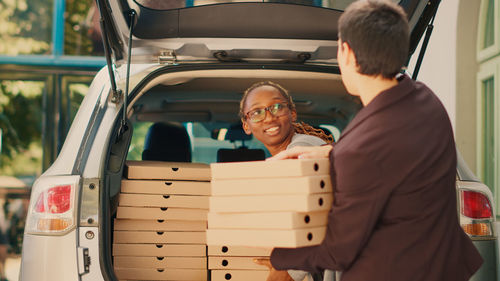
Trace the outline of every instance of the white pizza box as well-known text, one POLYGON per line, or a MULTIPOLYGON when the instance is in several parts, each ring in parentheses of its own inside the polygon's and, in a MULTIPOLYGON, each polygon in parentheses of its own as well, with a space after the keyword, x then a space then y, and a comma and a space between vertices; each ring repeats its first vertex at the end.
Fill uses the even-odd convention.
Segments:
POLYGON ((116 275, 118 279, 123 280, 167 280, 178 281, 182 280, 197 281, 206 281, 208 276, 208 270, 204 269, 172 269, 156 268, 152 269, 144 268, 116 268, 115 266, 114 270, 116 275))
POLYGON ((125 219, 115 219, 114 226, 114 230, 126 230, 149 231, 205 231, 207 227, 207 221, 196 221, 158 220, 154 220, 125 219))
POLYGON ((126 161, 126 174, 128 179, 149 179, 172 180, 182 180, 205 181, 210 181, 210 167, 208 164, 200 163, 173 162, 153 161, 130 161, 126 161))
POLYGON ((219 245, 208 245, 208 256, 230 256, 253 257, 266 257, 270 256, 273 247, 269 248, 240 246, 232 246, 221 244, 219 245))
POLYGON ((267 270, 211 270, 211 281, 266 281, 269 271, 267 270))
POLYGON ((265 266, 254 263, 254 259, 259 257, 230 257, 212 256, 208 257, 208 269, 230 269, 249 270, 247 269, 254 270, 266 270, 269 269, 265 266))
POLYGON ((154 257, 147 257, 125 256, 116 256, 113 258, 114 262, 114 267, 123 268, 174 268, 197 269, 207 269, 207 257, 166 257, 162 256, 154 257))
POLYGON ((333 201, 333 197, 332 193, 319 193, 321 194, 299 195, 272 195, 250 196, 214 196, 210 197, 210 212, 218 212, 222 213, 231 212, 239 213, 254 212, 264 212, 285 211, 302 212, 325 211, 330 209, 333 201))
POLYGON ((114 231, 114 243, 152 243, 157 244, 161 243, 176 244, 206 244, 206 232, 170 232, 134 231, 114 231))
POLYGON ((304 213, 294 212, 273 212, 251 213, 220 213, 208 212, 208 228, 217 229, 296 229, 312 227, 325 226, 327 225, 328 217, 328 211, 323 211, 321 212, 308 212, 304 213))
POLYGON ((145 194, 132 194, 120 193, 118 201, 120 206, 148 207, 170 207, 179 208, 202 209, 208 209, 209 205, 209 196, 197 196, 175 195, 167 195, 145 194))
POLYGON ((120 192, 125 193, 158 194, 181 195, 203 195, 207 196, 211 194, 211 186, 210 182, 195 181, 191 181, 167 180, 169 181, 161 180, 131 180, 123 179, 121 182, 121 187, 120 192))
POLYGON ((241 162, 219 163, 214 163, 210 164, 212 179, 239 179, 268 178, 291 177, 295 177, 319 175, 329 175, 330 166, 328 157, 323 159, 292 159, 272 161, 253 161, 241 162))
POLYGON ((317 227, 313 228, 310 228, 294 230, 259 230, 247 229, 243 230, 237 229, 207 229, 207 245, 222 245, 220 244, 239 246, 262 247, 279 247, 294 248, 308 246, 319 245, 323 240, 326 231, 326 227, 317 227))
POLYGON ((113 243, 113 256, 140 256, 159 257, 157 256, 166 257, 206 257, 206 245, 196 244, 192 245, 186 244, 121 244, 113 243))
POLYGON ((156 207, 120 207, 120 205, 117 209, 117 218, 124 219, 144 219, 169 220, 192 221, 207 221, 207 216, 208 210, 200 209, 169 208, 165 207, 164 208, 156 207))
POLYGON ((329 175, 321 175, 319 176, 293 177, 273 178, 236 179, 216 179, 211 182, 212 195, 218 196, 247 195, 281 194, 309 194, 331 192, 332 190, 331 180, 329 175))

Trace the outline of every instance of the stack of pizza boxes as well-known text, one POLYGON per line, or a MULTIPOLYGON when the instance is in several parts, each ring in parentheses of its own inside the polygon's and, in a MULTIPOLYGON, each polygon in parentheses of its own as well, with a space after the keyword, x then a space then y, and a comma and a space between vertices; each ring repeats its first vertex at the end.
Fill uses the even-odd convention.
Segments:
POLYGON ((292 160, 221 163, 211 164, 212 180, 207 236, 209 266, 212 281, 226 280, 237 281, 242 280, 265 281, 268 274, 268 267, 255 264, 254 259, 261 257, 268 258, 274 247, 294 248, 321 244, 326 231, 327 217, 333 200, 331 180, 329 174, 329 159, 301 159, 292 160))
POLYGON ((119 280, 194 280, 203 281, 208 279, 206 240, 207 216, 209 204, 210 186, 210 168, 207 164, 145 161, 128 161, 126 177, 122 182, 118 202, 117 217, 114 224, 113 251, 115 272, 119 280))

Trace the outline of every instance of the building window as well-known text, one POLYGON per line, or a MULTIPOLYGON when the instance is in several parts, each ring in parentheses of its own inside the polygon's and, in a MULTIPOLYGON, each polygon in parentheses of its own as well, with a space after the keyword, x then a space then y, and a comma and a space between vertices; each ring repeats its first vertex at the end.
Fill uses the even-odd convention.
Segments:
POLYGON ((495 137, 495 99, 494 95, 495 91, 494 82, 494 78, 490 77, 481 82, 482 94, 482 105, 481 103, 482 111, 482 132, 483 130, 482 139, 482 156, 483 160, 482 167, 483 165, 482 174, 483 182, 493 191, 495 191, 495 137))
POLYGON ((498 4, 499 0, 482 0, 481 3, 479 19, 479 25, 477 45, 478 51, 478 61, 484 61, 489 59, 499 54, 500 52, 498 36, 498 29, 499 23, 498 19, 500 15, 498 8, 498 4))
POLYGON ((0 42, 0 55, 7 55, 11 56, 22 55, 45 54, 47 55, 52 53, 52 32, 53 4, 53 0, 41 1, 32 1, 24 0, 8 1, 0 0, 0 42))
POLYGON ((494 0, 489 0, 488 3, 488 8, 486 14, 484 32, 483 45, 483 49, 484 49, 493 45, 494 43, 494 32, 495 28, 494 13, 494 0))
POLYGON ((42 107, 44 93, 46 90, 46 81, 15 80, 0 80, 0 130, 2 134, 2 141, 0 149, 0 174, 14 176, 32 176, 39 175, 42 170, 42 107))
POLYGON ((66 0, 65 24, 64 33, 64 55, 87 56, 103 56, 104 52, 99 21, 100 15, 96 5, 96 1, 90 0, 66 0))

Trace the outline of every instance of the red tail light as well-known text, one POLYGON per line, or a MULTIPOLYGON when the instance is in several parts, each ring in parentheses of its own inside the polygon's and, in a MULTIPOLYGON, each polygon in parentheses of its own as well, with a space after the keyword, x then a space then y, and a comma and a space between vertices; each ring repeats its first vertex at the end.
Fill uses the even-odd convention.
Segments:
POLYGON ((493 215, 492 207, 490 202, 486 195, 474 191, 462 190, 461 193, 462 203, 461 210, 462 214, 470 218, 478 219, 487 218, 491 218, 493 215))
POLYGON ((26 219, 25 232, 32 234, 38 234, 63 235, 72 228, 76 226, 76 212, 77 192, 80 185, 80 176, 76 175, 65 175, 61 176, 42 176, 33 184, 29 211, 26 219))
POLYGON ((39 213, 45 213, 58 214, 67 212, 70 208, 71 204, 71 185, 63 185, 54 187, 48 189, 42 193, 40 195, 35 206, 35 211, 39 213))

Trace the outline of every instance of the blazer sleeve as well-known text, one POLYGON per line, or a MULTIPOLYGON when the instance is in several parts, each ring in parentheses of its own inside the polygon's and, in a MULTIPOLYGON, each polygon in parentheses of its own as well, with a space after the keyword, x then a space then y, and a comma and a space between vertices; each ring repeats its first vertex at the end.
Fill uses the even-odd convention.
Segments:
POLYGON ((325 269, 338 270, 342 271, 350 267, 370 238, 392 190, 388 183, 381 183, 382 171, 376 160, 375 155, 371 156, 365 152, 361 153, 357 150, 336 153, 333 160, 333 150, 330 155, 333 177, 334 202, 328 217, 327 231, 324 240, 320 245, 300 248, 274 248, 271 255, 272 266, 279 270, 298 269, 313 272, 319 272, 325 269))

